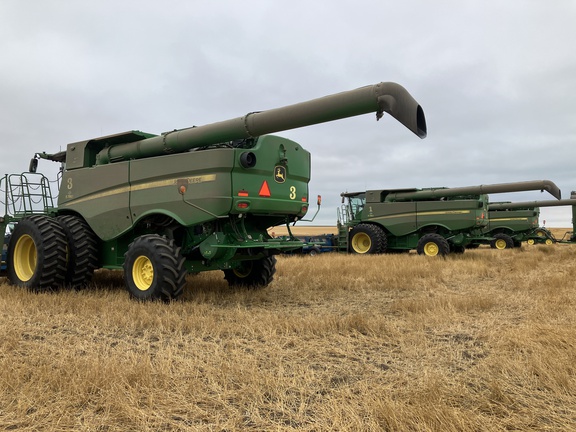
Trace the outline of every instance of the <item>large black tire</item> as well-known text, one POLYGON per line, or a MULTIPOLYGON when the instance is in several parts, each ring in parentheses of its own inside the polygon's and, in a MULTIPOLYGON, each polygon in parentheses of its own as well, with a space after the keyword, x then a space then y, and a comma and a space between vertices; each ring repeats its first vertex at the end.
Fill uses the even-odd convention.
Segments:
POLYGON ((66 236, 56 219, 43 215, 37 215, 25 218, 18 222, 12 234, 8 248, 7 263, 7 277, 12 284, 30 289, 37 292, 49 291, 64 284, 66 272, 66 236))
POLYGON ((155 300, 170 301, 178 298, 182 293, 186 284, 186 277, 187 271, 184 265, 185 260, 181 253, 181 248, 176 245, 173 240, 154 234, 139 236, 131 243, 125 255, 124 270, 124 277, 127 288, 132 297, 141 300, 155 300))
POLYGON ((276 271, 276 259, 274 255, 257 260, 247 260, 242 262, 239 267, 232 269, 224 270, 224 276, 230 287, 237 286, 252 288, 266 287, 273 281, 273 277, 276 271))
POLYGON ((358 254, 377 254, 384 253, 387 248, 387 240, 385 232, 378 226, 370 224, 359 224, 351 230, 349 237, 350 252, 358 254))
POLYGON ((67 251, 67 269, 65 279, 66 285, 76 288, 80 288, 88 284, 91 280, 95 269, 99 267, 98 261, 97 238, 95 234, 84 220, 77 216, 65 215, 57 217, 57 219, 66 235, 68 248, 67 251))
POLYGON ((512 238, 506 234, 502 233, 497 233, 499 234, 495 234, 493 238, 490 242, 490 244, 491 248, 500 250, 505 249, 510 249, 514 247, 514 242, 512 238))
POLYGON ((450 251, 450 247, 446 239, 440 235, 435 233, 426 234, 419 239, 417 246, 417 252, 420 256, 423 254, 427 256, 443 256, 447 255, 450 251))
POLYGON ((465 252, 465 247, 461 245, 455 245, 451 243, 449 243, 449 247, 450 253, 459 254, 461 254, 465 252))

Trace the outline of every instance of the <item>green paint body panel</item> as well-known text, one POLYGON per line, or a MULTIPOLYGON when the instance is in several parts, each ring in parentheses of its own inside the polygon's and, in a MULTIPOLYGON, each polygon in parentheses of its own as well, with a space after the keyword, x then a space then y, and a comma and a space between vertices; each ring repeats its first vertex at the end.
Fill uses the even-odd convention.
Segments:
MULTIPOLYGON (((191 233, 181 234, 184 250, 190 250, 199 245, 203 257, 198 261, 231 259, 219 250, 219 246, 239 248, 248 247, 232 237, 235 229, 225 227, 231 220, 240 219, 243 226, 236 228, 253 240, 248 244, 254 248, 290 248, 300 246, 296 241, 281 243, 270 242, 269 236, 261 234, 270 226, 303 217, 308 210, 309 200, 308 186, 311 161, 310 153, 293 141, 273 135, 267 135, 251 141, 241 148, 219 147, 155 157, 131 160, 64 171, 58 205, 58 214, 77 214, 83 217, 104 245, 101 256, 102 267, 119 268, 129 244, 136 235, 148 232, 148 225, 159 217, 175 221, 179 227, 190 228, 191 233), (201 224, 220 221, 220 228, 211 228, 209 233, 195 235, 192 231, 202 231, 201 224), (248 151, 255 162, 253 167, 242 167, 241 156, 248 151), (221 229, 221 236, 214 236, 214 229, 221 229)), ((90 143, 74 143, 69 150, 78 153, 90 143)), ((157 227, 149 231, 157 233, 157 227)))
POLYGON ((265 136, 258 139, 255 146, 249 149, 256 157, 257 162, 254 168, 244 168, 239 164, 240 155, 247 149, 218 148, 95 166, 88 169, 65 171, 58 206, 60 213, 75 213, 82 216, 101 240, 108 241, 121 236, 147 217, 159 214, 168 216, 184 226, 192 226, 231 215, 245 213, 283 219, 287 215, 304 216, 303 206, 308 206, 308 183, 310 175, 310 154, 295 142, 275 136, 265 136), (286 176, 281 183, 275 180, 275 169, 278 165, 285 168, 286 176), (265 180, 271 196, 260 197, 259 193, 265 180), (237 202, 245 202, 249 206, 243 209, 237 208, 237 202), (287 161, 284 166, 279 164, 281 157, 287 161), (238 196, 240 191, 246 192, 247 196, 238 196))

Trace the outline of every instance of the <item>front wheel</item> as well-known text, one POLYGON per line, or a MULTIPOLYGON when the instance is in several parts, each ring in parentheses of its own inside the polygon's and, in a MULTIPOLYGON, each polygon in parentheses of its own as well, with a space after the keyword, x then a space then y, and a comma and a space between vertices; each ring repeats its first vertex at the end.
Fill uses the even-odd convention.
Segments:
POLYGON ((495 234, 493 239, 490 243, 491 248, 497 249, 499 250, 513 248, 514 246, 514 242, 512 238, 506 234, 500 233, 499 234, 495 234))
POLYGON ((248 260, 244 261, 237 267, 233 269, 223 270, 225 278, 231 287, 238 286, 250 288, 265 287, 271 283, 276 270, 276 259, 274 256, 270 256, 257 260, 248 260))
POLYGON ((357 254, 377 254, 385 252, 387 248, 387 239, 384 231, 377 226, 369 224, 360 224, 353 228, 350 233, 350 251, 357 254))
POLYGON ((59 223, 53 218, 42 215, 37 215, 22 219, 15 227, 10 240, 7 257, 7 275, 10 282, 15 285, 25 287, 39 292, 53 289, 64 284, 66 272, 66 237, 59 223))
POLYGON ((443 256, 447 255, 450 251, 450 247, 446 239, 440 235, 435 233, 429 233, 431 234, 426 234, 419 239, 417 246, 417 253, 421 255, 432 256, 443 256))
POLYGON ((139 236, 131 243, 125 255, 124 270, 124 277, 127 288, 132 297, 141 300, 158 300, 169 301, 178 298, 182 293, 186 284, 186 278, 185 258, 181 255, 180 248, 170 239, 154 234, 139 236))

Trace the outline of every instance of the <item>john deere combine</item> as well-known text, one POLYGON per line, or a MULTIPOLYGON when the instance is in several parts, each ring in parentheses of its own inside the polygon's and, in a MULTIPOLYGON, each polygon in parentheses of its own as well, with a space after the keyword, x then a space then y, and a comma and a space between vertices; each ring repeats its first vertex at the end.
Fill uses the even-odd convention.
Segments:
MULTIPOLYGON (((552 244, 558 242, 574 242, 574 231, 567 235, 568 239, 557 240, 549 229, 539 226, 540 207, 565 206, 572 206, 573 224, 576 216, 576 195, 573 191, 571 199, 549 200, 522 202, 510 202, 490 203, 488 207, 489 211, 489 224, 485 230, 485 234, 494 236, 494 240, 489 243, 493 248, 501 249, 521 246, 522 241, 531 244, 552 244)), ((477 241, 478 245, 487 242, 477 241)))
POLYGON ((488 224, 488 194, 537 190, 545 190, 560 199, 560 191, 554 183, 548 180, 449 188, 375 190, 341 194, 343 203, 338 215, 339 249, 359 254, 371 254, 389 252, 398 252, 416 249, 419 254, 433 255, 445 255, 451 252, 462 252, 467 245, 478 239, 491 240, 481 232, 488 224))
POLYGON ((203 126, 171 131, 160 135, 132 131, 71 143, 62 153, 37 153, 29 171, 35 171, 39 158, 61 163, 63 168, 57 207, 48 204, 37 213, 30 209, 13 209, 14 192, 26 196, 28 187, 23 180, 17 187, 8 175, 4 181, 7 208, 2 223, 17 221, 9 243, 7 261, 7 274, 11 283, 36 290, 44 290, 63 285, 86 286, 96 268, 123 269, 126 285, 132 296, 141 299, 173 299, 180 296, 184 288, 186 274, 221 269, 230 285, 265 286, 271 282, 275 269, 275 254, 303 246, 295 237, 271 238, 266 228, 300 220, 306 215, 309 205, 310 153, 297 143, 281 137, 267 134, 374 112, 378 120, 386 111, 422 139, 426 136, 426 124, 423 110, 404 88, 394 83, 381 83, 273 110, 250 113, 244 116, 203 126))

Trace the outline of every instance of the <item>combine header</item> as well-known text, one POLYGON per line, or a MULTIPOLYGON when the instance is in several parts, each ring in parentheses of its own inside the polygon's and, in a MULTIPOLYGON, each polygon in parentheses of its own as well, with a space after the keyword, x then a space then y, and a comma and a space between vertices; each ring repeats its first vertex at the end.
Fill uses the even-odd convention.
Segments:
MULTIPOLYGON (((403 87, 394 83, 380 83, 269 111, 253 112, 244 116, 203 126, 171 131, 160 135, 131 131, 68 144, 66 151, 51 154, 37 153, 31 164, 30 171, 35 171, 40 158, 62 163, 63 169, 57 207, 44 209, 41 215, 26 211, 21 214, 11 213, 9 200, 3 222, 17 221, 9 243, 6 272, 11 283, 36 290, 46 290, 62 285, 78 287, 88 284, 96 268, 123 269, 126 285, 131 295, 139 299, 176 299, 184 290, 186 274, 221 269, 229 285, 266 286, 271 282, 275 271, 275 254, 303 246, 294 236, 271 238, 266 228, 300 220, 307 214, 309 206, 310 153, 297 143, 281 137, 267 134, 374 112, 378 120, 387 112, 420 138, 426 137, 426 124, 423 110, 403 87)), ((6 179, 6 191, 13 188, 6 179)))

